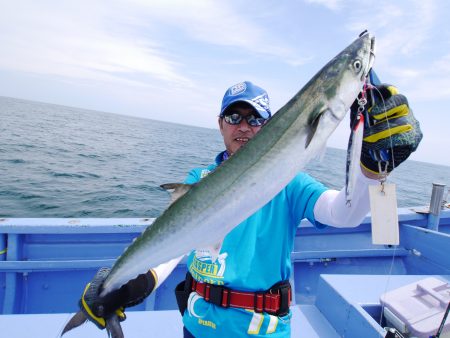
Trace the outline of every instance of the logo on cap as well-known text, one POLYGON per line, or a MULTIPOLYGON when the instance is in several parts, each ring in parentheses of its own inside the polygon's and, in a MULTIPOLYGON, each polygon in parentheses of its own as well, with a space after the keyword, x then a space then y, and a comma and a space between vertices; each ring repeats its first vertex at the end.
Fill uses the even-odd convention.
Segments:
POLYGON ((246 86, 245 82, 242 82, 235 85, 230 88, 230 95, 237 95, 245 91, 246 90, 246 86))
POLYGON ((258 96, 251 100, 254 104, 258 106, 259 107, 254 107, 257 108, 259 110, 263 110, 269 113, 270 114, 269 102, 269 98, 267 94, 265 93, 259 96, 258 96))

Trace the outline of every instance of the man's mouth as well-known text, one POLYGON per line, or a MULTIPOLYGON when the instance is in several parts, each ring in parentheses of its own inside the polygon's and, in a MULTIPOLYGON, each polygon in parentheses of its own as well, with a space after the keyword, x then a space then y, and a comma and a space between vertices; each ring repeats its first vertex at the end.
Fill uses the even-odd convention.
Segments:
POLYGON ((242 143, 247 143, 249 140, 249 138, 243 137, 238 137, 240 138, 235 138, 235 141, 242 143))

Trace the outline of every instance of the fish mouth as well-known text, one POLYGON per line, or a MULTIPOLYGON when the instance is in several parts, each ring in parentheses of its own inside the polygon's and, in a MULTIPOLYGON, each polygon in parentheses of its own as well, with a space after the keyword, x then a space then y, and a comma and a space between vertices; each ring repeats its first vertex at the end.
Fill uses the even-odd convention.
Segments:
POLYGON ((375 37, 371 37, 370 40, 369 63, 368 61, 366 69, 364 73, 364 77, 367 77, 369 74, 372 68, 373 64, 375 60, 375 52, 376 50, 375 37))
POLYGON ((361 80, 363 80, 368 77, 371 70, 374 62, 375 60, 375 45, 376 47, 375 41, 375 37, 370 35, 367 30, 364 30, 359 36, 360 38, 364 37, 365 38, 370 39, 370 44, 368 52, 368 60, 365 66, 366 66, 361 76, 361 80))

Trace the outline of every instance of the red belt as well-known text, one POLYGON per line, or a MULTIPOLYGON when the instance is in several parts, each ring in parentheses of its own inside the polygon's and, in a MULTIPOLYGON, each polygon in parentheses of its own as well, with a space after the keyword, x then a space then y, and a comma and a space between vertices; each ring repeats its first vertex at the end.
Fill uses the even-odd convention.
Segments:
POLYGON ((282 316, 289 313, 289 308, 292 298, 290 282, 284 281, 276 284, 267 291, 257 292, 249 292, 232 290, 225 287, 196 281, 189 274, 185 282, 191 285, 190 290, 195 292, 201 296, 207 301, 226 308, 231 307, 254 310, 256 312, 265 312, 273 315, 282 316))

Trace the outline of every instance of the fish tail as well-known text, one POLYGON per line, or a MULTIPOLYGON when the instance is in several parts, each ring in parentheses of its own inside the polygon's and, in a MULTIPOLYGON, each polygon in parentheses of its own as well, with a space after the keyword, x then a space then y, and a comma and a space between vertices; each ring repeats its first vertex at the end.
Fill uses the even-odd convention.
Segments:
POLYGON ((118 316, 114 315, 112 316, 106 320, 106 327, 108 334, 109 337, 114 338, 124 338, 124 335, 120 324, 120 320, 118 316))
POLYGON ((79 311, 73 316, 65 326, 63 330, 60 335, 61 338, 66 332, 67 332, 83 324, 87 321, 87 318, 85 314, 81 311, 79 311))

